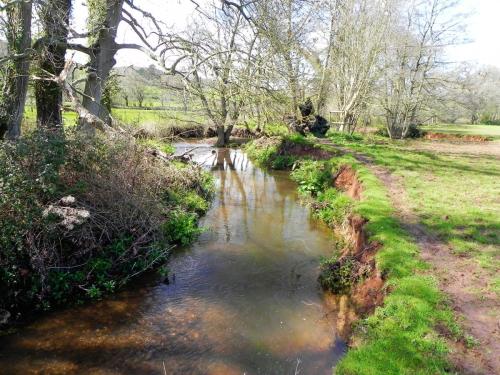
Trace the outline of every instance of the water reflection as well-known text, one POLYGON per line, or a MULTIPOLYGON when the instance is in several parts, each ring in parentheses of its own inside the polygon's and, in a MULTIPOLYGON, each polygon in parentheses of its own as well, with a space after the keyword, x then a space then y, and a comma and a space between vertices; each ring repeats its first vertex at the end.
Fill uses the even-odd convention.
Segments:
MULTIPOLYGON (((329 252, 333 245, 328 231, 310 219, 307 209, 298 205, 295 189, 285 175, 265 172, 253 166, 242 152, 231 150, 214 151, 206 146, 192 151, 192 158, 212 171, 217 179, 218 193, 212 208, 203 220, 207 230, 194 245, 173 257, 170 267, 175 276, 175 282, 130 290, 99 303, 52 314, 17 334, 0 340, 0 373, 26 374, 31 373, 58 374, 278 374, 330 374, 332 366, 344 350, 344 344, 336 338, 338 323, 335 304, 325 302, 316 282, 318 257, 329 252)), ((193 145, 180 145, 179 153, 192 149, 193 145)))

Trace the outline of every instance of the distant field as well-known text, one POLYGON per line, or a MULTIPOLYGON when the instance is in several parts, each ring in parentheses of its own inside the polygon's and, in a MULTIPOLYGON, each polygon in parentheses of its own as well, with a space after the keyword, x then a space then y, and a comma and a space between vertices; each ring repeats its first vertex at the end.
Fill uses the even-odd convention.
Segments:
POLYGON ((141 126, 139 125, 150 124, 160 125, 186 122, 189 123, 206 123, 206 117, 200 112, 161 110, 131 109, 133 108, 113 108, 112 115, 118 120, 127 124, 141 126))
POLYGON ((491 137, 495 139, 500 139, 500 125, 468 125, 446 124, 440 124, 438 125, 430 125, 421 127, 425 130, 442 133, 456 134, 469 135, 477 135, 491 137))
MULTIPOLYGON (((155 110, 124 108, 114 108, 112 111, 112 116, 118 120, 126 124, 139 126, 146 125, 167 125, 187 123, 200 123, 204 124, 206 121, 205 117, 199 112, 190 112, 163 110, 155 110)), ((25 121, 28 126, 34 125, 36 118, 36 108, 33 106, 27 106, 25 113, 25 121)), ((64 125, 70 126, 76 123, 77 115, 74 111, 63 111, 64 125)))

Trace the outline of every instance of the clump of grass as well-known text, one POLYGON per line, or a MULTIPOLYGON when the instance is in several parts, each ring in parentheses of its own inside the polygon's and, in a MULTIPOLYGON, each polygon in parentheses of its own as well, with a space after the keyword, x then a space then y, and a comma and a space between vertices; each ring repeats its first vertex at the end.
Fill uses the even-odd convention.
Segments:
POLYGON ((149 147, 157 149, 167 154, 173 154, 175 151, 175 147, 169 142, 159 141, 161 140, 155 139, 141 139, 140 138, 139 143, 147 147, 149 147))
POLYGON ((332 177, 327 163, 320 161, 303 160, 298 163, 298 167, 291 172, 290 176, 298 185, 298 189, 300 193, 315 196, 321 191, 328 187, 328 185, 331 181, 332 177))
POLYGON ((317 196, 316 201, 312 206, 314 215, 319 219, 327 224, 332 228, 339 226, 344 222, 346 218, 352 211, 353 202, 351 198, 334 188, 327 188, 327 189, 319 192, 317 196))

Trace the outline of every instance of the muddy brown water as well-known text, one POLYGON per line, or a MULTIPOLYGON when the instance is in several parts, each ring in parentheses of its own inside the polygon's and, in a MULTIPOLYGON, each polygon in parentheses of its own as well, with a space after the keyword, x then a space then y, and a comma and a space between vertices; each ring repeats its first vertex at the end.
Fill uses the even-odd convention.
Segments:
MULTIPOLYGON (((332 367, 347 350, 338 333, 342 323, 335 308, 327 303, 317 283, 319 257, 330 253, 334 244, 331 234, 325 227, 310 218, 307 208, 300 205, 294 185, 285 174, 267 172, 254 166, 240 150, 215 150, 199 145, 193 157, 213 172, 217 182, 217 193, 211 209, 201 222, 207 229, 191 247, 177 251, 170 262, 170 284, 148 281, 99 302, 51 313, 12 335, 0 338, 0 374, 276 374, 331 374, 332 367)), ((178 144, 178 152, 183 152, 194 146, 178 144)))

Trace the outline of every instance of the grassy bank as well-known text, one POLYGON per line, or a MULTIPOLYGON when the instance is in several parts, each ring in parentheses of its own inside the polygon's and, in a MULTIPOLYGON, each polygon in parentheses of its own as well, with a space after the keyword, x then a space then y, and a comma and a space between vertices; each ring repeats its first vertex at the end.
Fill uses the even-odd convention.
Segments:
MULTIPOLYGON (((376 266, 384 278, 386 295, 383 305, 377 308, 373 314, 358 322, 354 331, 354 346, 334 369, 337 374, 426 374, 445 373, 448 368, 446 357, 447 351, 445 340, 435 331, 438 325, 445 328, 453 336, 460 336, 460 329, 453 321, 453 315, 448 309, 434 279, 424 273, 426 265, 419 260, 417 247, 399 225, 395 218, 385 187, 363 166, 350 156, 335 156, 314 161, 310 160, 310 154, 299 156, 296 151, 289 155, 286 150, 294 148, 289 146, 283 147, 284 141, 274 140, 270 141, 257 141, 247 147, 250 156, 261 164, 277 168, 296 167, 291 176, 298 182, 299 190, 319 204, 312 205, 319 217, 334 225, 342 220, 341 216, 357 213, 369 221, 366 226, 371 241, 376 241, 382 245, 376 256, 376 266), (333 174, 344 164, 354 169, 363 187, 362 199, 358 201, 348 199, 340 192, 333 190, 331 184, 333 174)), ((287 138, 286 142, 308 144, 324 150, 325 146, 318 146, 303 138, 287 138)))
POLYGON ((21 319, 26 311, 47 310, 51 308, 98 298, 113 292, 146 270, 163 266, 175 245, 185 245, 192 241, 200 231, 196 221, 208 208, 213 189, 212 177, 196 165, 160 160, 148 155, 144 146, 126 138, 98 136, 91 141, 68 129, 64 136, 34 132, 15 143, 1 143, 0 148, 0 256, 0 312, 11 315, 11 320, 21 319))
MULTIPOLYGON (((370 156, 377 164, 385 167, 401 179, 408 196, 412 210, 418 215, 422 223, 433 233, 448 244, 457 256, 470 257, 490 275, 487 289, 500 293, 500 279, 497 272, 500 266, 500 219, 498 215, 500 211, 500 187, 498 180, 500 173, 500 164, 497 156, 484 154, 448 153, 444 146, 431 152, 419 150, 420 144, 425 141, 395 142, 375 138, 347 137, 343 135, 331 135, 332 141, 370 156)), ((482 294, 484 290, 476 290, 475 293, 482 294)))

